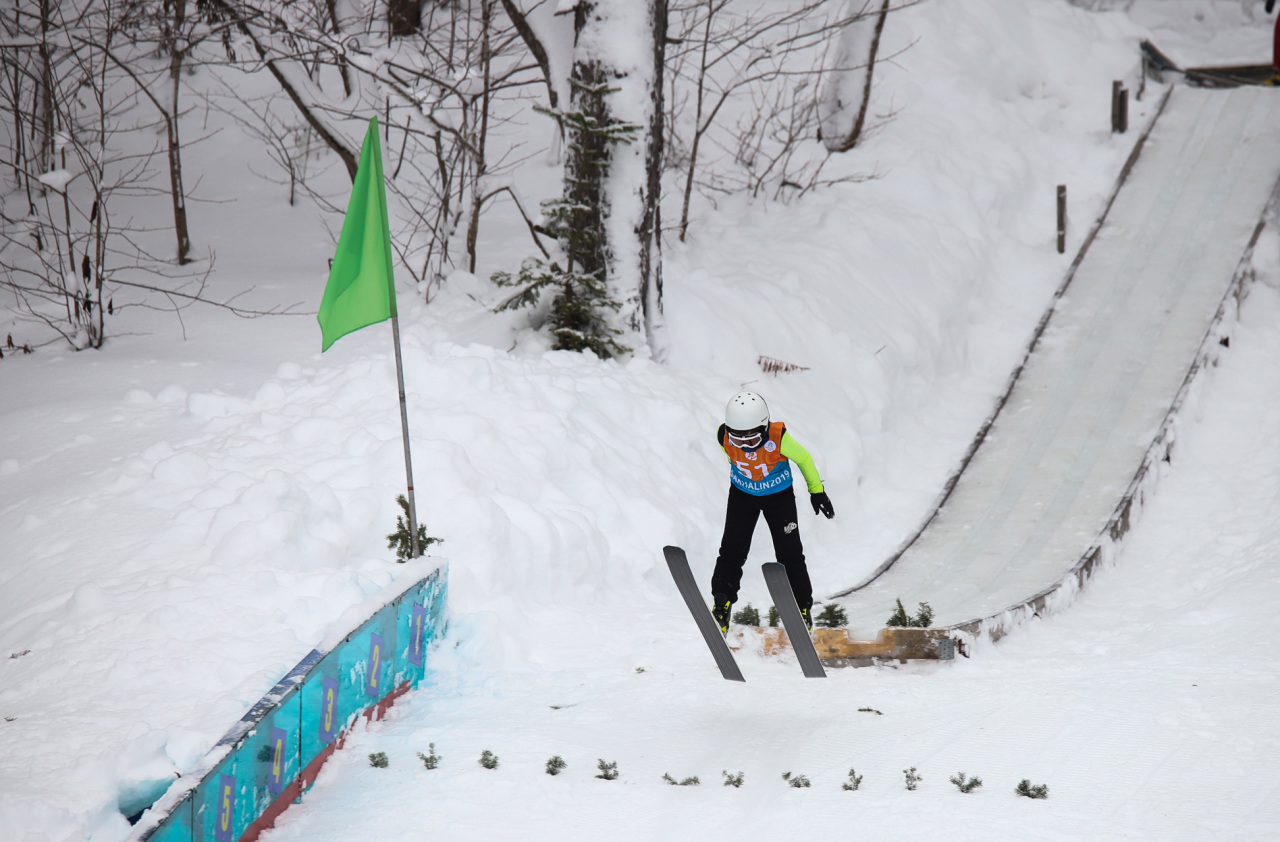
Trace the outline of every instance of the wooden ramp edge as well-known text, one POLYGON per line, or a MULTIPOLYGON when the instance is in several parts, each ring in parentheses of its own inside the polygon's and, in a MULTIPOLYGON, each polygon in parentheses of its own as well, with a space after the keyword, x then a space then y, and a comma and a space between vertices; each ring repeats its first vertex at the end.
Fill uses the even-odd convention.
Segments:
MULTIPOLYGON (((875 641, 855 641, 845 628, 817 628, 812 631, 813 642, 822 663, 831 667, 868 666, 891 661, 922 660, 952 660, 958 652, 964 654, 967 641, 948 628, 923 628, 890 627, 879 630, 875 641)), ((785 629, 768 627, 731 626, 727 640, 732 650, 750 649, 766 656, 774 656, 793 651, 785 629)))

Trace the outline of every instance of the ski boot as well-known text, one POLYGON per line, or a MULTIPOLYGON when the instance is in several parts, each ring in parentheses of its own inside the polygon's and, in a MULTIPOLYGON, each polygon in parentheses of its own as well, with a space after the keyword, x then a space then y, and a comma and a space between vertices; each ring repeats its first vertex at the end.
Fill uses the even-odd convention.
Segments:
POLYGON ((713 594, 712 615, 721 631, 722 635, 727 635, 731 619, 731 610, 733 602, 726 596, 722 594, 713 594))
POLYGON ((800 612, 801 616, 809 632, 812 633, 813 629, 813 622, 811 614, 811 607, 801 607, 800 612))

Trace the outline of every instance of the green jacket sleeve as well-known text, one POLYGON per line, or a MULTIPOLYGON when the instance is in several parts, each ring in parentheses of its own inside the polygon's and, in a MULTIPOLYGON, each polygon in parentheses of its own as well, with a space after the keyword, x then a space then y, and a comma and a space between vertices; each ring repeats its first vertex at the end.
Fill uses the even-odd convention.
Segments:
POLYGON ((824 488, 818 471, 811 456, 806 449, 797 442, 787 431, 783 433, 780 450, 783 456, 796 463, 805 479, 809 493, 814 494, 822 492, 824 488))

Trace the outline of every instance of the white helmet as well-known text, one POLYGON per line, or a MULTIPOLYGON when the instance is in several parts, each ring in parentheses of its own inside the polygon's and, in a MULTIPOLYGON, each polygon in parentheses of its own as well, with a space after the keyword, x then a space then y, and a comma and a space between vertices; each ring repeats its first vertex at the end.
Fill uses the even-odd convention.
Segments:
POLYGON ((741 392, 730 400, 726 408, 725 425, 731 441, 736 445, 745 449, 753 449, 761 444, 769 423, 769 412, 766 403, 759 395, 752 392, 741 392))

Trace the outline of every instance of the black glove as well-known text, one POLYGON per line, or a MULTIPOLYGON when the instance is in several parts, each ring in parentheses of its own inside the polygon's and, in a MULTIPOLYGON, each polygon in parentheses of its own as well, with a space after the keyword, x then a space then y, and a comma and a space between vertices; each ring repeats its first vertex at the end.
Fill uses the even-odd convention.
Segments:
POLYGON ((824 490, 811 495, 811 502, 815 515, 820 513, 824 515, 829 519, 834 518, 834 510, 831 502, 824 490))

